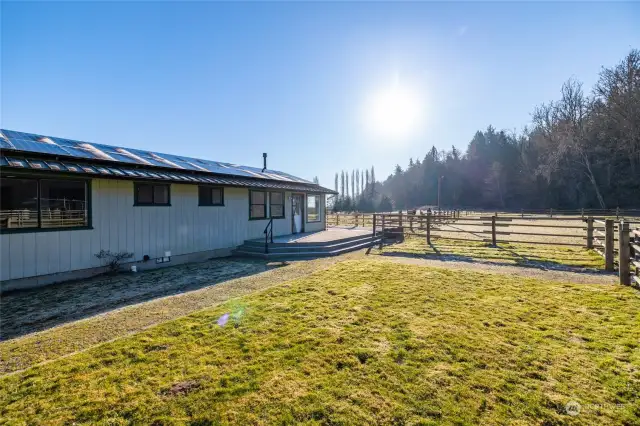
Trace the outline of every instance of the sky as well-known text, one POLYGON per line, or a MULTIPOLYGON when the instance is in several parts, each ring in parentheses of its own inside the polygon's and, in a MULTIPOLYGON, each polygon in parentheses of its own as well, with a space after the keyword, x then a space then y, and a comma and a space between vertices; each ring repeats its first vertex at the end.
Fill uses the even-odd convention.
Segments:
POLYGON ((378 180, 384 179, 398 163, 405 168, 410 157, 422 159, 429 149, 465 148, 475 132, 489 126, 518 132, 529 122, 535 105, 557 98, 562 83, 572 76, 584 82, 586 89, 594 84, 602 67, 615 65, 633 48, 640 48, 640 3, 460 2, 329 2, 226 2, 0 2, 0 7, 0 122, 1 128, 255 166, 262 165, 262 152, 268 152, 269 167, 309 179, 318 176, 322 185, 332 187, 336 170, 375 167, 378 180))

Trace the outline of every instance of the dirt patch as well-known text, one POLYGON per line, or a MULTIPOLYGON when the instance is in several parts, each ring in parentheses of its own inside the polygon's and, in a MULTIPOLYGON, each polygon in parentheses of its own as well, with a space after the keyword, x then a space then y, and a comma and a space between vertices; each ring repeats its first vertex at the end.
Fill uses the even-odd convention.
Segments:
POLYGON ((200 383, 194 380, 185 381, 176 383, 169 388, 161 392, 161 395, 166 396, 170 396, 185 395, 197 389, 201 386, 200 383))

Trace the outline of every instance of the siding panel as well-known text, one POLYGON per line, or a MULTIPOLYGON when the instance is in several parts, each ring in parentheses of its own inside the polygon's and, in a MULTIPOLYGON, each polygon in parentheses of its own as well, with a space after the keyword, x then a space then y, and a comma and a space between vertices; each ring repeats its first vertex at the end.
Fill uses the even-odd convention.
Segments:
POLYGON ((10 237, 9 233, 4 235, 0 235, 0 280, 6 280, 10 279, 11 275, 11 270, 10 253, 11 249, 10 242, 10 237))
MULTIPOLYGON (((93 179, 91 186, 92 201, 91 205, 92 229, 86 230, 44 232, 0 235, 1 264, 0 279, 5 280, 95 267, 102 265, 95 256, 100 250, 125 251, 133 252, 136 260, 141 260, 145 254, 153 258, 161 256, 168 250, 175 256, 201 251, 236 247, 248 239, 264 238, 263 231, 269 220, 249 221, 249 189, 225 187, 225 207, 198 207, 198 186, 188 184, 171 184, 171 207, 134 207, 133 182, 101 179, 93 179)), ((283 235, 291 233, 291 192, 285 192, 285 219, 274 219, 274 235, 283 235)), ((319 229, 324 228, 324 221, 316 225, 319 229)), ((320 211, 324 214, 324 201, 320 211)))

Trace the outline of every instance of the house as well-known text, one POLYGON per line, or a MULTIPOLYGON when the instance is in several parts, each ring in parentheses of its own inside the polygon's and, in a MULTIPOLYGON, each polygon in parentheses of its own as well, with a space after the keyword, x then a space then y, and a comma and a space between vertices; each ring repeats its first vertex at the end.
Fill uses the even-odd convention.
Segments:
POLYGON ((272 229, 274 236, 325 229, 325 197, 334 191, 289 174, 267 169, 265 153, 263 169, 207 160, 0 129, 0 287, 2 291, 40 286, 71 279, 85 278, 103 270, 96 254, 103 250, 133 253, 132 264, 139 269, 171 265, 227 255, 246 240, 264 238, 266 228, 272 229))

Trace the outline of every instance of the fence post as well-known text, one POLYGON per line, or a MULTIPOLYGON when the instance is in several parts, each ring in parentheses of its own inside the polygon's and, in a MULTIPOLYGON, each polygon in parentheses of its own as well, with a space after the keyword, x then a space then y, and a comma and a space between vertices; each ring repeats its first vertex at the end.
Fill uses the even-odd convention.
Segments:
POLYGON ((587 249, 593 249, 593 236, 594 226, 593 228, 594 221, 593 217, 589 216, 586 221, 587 223, 587 249))
POLYGON ((619 283, 625 285, 630 285, 631 281, 630 270, 630 251, 629 224, 623 220, 619 222, 619 283))
POLYGON ((549 211, 549 216, 552 217, 553 217, 553 210, 551 207, 549 211))
POLYGON ((427 243, 429 246, 431 243, 430 233, 431 223, 431 211, 428 211, 427 214, 427 225, 426 229, 427 243))
POLYGON ((340 225, 339 224, 339 213, 336 213, 336 226, 340 225))
POLYGON ((413 232, 413 216, 411 215, 409 215, 410 229, 411 232, 413 232))
POLYGON ((581 208, 581 218, 584 219, 584 208, 581 208))
POLYGON ((403 215, 402 211, 400 211, 399 216, 399 223, 400 231, 403 235, 404 232, 403 227, 403 215))
POLYGON ((382 249, 383 247, 384 240, 385 236, 385 216, 386 215, 382 214, 381 233, 381 238, 379 246, 379 249, 382 249))
POLYGON ((616 219, 619 219, 619 207, 616 207, 616 219))
POLYGON ((521 218, 524 218, 524 211, 525 210, 521 209, 521 218))
POLYGON ((496 229, 496 216, 492 216, 492 224, 491 222, 492 230, 492 244, 493 246, 497 246, 496 229))
POLYGON ((377 214, 373 213, 373 219, 372 217, 373 227, 373 237, 377 236, 376 235, 376 215, 377 214))
POLYGON ((614 219, 606 219, 605 222, 605 271, 614 271, 614 219))

